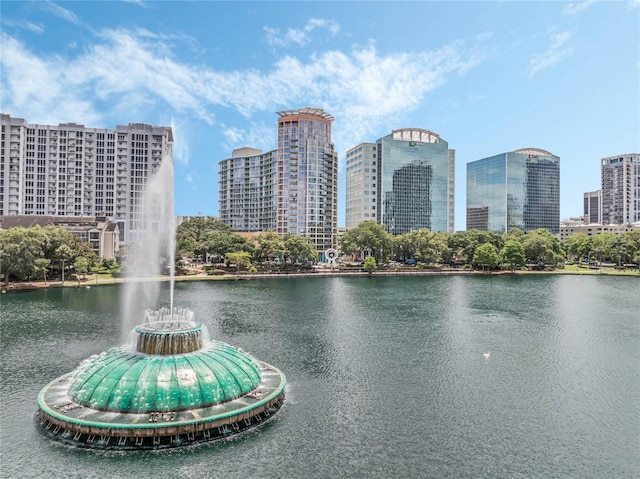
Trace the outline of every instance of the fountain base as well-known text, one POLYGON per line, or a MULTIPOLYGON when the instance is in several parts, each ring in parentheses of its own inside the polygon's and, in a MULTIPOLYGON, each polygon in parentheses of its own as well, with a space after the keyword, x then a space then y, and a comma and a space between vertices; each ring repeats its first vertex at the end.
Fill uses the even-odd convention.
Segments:
POLYGON ((38 395, 38 410, 35 416, 36 425, 44 435, 63 443, 85 448, 131 450, 169 448, 223 439, 258 427, 275 416, 283 405, 286 380, 283 373, 269 364, 259 361, 240 350, 220 341, 209 341, 206 329, 201 323, 172 319, 172 321, 151 321, 135 328, 135 336, 130 344, 108 350, 87 360, 77 369, 50 382, 38 395))
POLYGON ((178 447, 225 439, 257 428, 275 417, 284 403, 285 376, 277 369, 265 363, 259 362, 261 373, 261 384, 250 393, 227 402, 203 408, 164 412, 128 413, 107 412, 93 409, 77 404, 68 397, 70 375, 62 376, 45 387, 39 395, 39 408, 34 417, 37 426, 44 435, 59 442, 77 447, 117 450, 142 450, 178 447))

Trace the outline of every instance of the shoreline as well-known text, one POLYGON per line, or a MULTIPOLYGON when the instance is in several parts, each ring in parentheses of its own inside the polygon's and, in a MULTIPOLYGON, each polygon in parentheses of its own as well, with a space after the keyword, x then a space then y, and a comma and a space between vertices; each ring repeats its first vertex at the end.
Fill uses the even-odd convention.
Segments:
MULTIPOLYGON (((605 269, 601 270, 573 267, 549 271, 539 271, 519 270, 513 273, 509 271, 503 271, 485 272, 467 269, 399 269, 377 270, 370 273, 364 270, 317 270, 310 272, 233 273, 221 275, 211 275, 201 274, 177 276, 173 279, 177 282, 188 281, 239 281, 282 278, 359 277, 422 276, 490 276, 551 275, 596 275, 634 277, 640 278, 640 273, 636 270, 627 270, 605 269)), ((122 284, 129 282, 154 281, 170 281, 170 277, 166 276, 149 278, 131 278, 97 277, 93 275, 79 281, 75 280, 55 281, 10 282, 7 288, 3 283, 1 289, 2 293, 36 290, 46 288, 88 288, 95 286, 122 284)))

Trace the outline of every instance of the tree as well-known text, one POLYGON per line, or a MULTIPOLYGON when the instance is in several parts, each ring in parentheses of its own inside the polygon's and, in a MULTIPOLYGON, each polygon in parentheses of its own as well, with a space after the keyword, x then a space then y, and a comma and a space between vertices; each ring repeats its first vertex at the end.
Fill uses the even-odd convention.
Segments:
POLYGON ((285 248, 283 238, 273 231, 265 231, 256 235, 255 238, 258 244, 256 251, 257 258, 261 262, 283 256, 285 252, 285 248))
POLYGON ((448 246, 451 250, 450 255, 447 259, 452 265, 467 264, 473 264, 474 258, 476 248, 483 244, 488 243, 493 245, 497 251, 501 250, 503 246, 503 237, 495 232, 474 230, 468 230, 468 231, 456 233, 448 237, 448 246))
POLYGON ((251 265, 250 256, 248 252, 230 252, 225 254, 225 259, 228 266, 235 264, 238 271, 241 267, 247 267, 251 265))
POLYGON ((490 269, 494 268, 498 265, 499 259, 497 248, 493 244, 489 243, 484 243, 476 248, 474 255, 473 262, 478 265, 481 265, 484 273, 486 267, 490 269))
POLYGON ((54 253, 55 257, 62 261, 62 267, 61 271, 62 283, 64 286, 65 270, 66 266, 65 265, 66 260, 71 258, 72 254, 72 248, 66 244, 62 244, 57 247, 54 253))
POLYGON ((617 261, 618 268, 622 268, 622 262, 626 263, 631 249, 628 245, 626 240, 624 236, 618 235, 611 242, 611 250, 614 257, 617 261))
POLYGON ((377 264, 375 258, 372 256, 367 256, 364 261, 363 264, 363 268, 371 275, 373 271, 377 268, 377 264))
POLYGON ((448 248, 445 237, 439 233, 433 233, 426 229, 414 230, 398 236, 396 243, 402 252, 403 259, 410 258, 415 258, 427 264, 437 263, 442 261, 443 254, 448 248))
POLYGON ((509 231, 503 234, 503 240, 506 244, 506 241, 510 240, 514 240, 520 243, 524 242, 525 234, 521 229, 517 228, 513 227, 515 228, 510 228, 509 231))
MULTIPOLYGON (((214 218, 204 217, 194 217, 180 224, 176 229, 176 257, 186 256, 191 258, 196 257, 203 258, 207 251, 207 242, 211 240, 212 232, 222 233, 221 236, 233 234, 231 228, 223 222, 214 218)), ((225 256, 223 252, 221 258, 225 256)))
POLYGON ((90 267, 90 263, 89 259, 83 256, 80 256, 75 259, 73 266, 75 270, 76 274, 76 278, 78 282, 78 285, 80 285, 80 275, 82 274, 84 278, 90 267))
POLYGON ((7 287, 11 276, 15 276, 18 280, 29 280, 36 276, 42 274, 41 268, 46 263, 38 260, 44 259, 44 253, 43 246, 45 242, 45 236, 43 230, 38 226, 33 228, 14 227, 7 230, 0 230, 0 269, 4 276, 4 281, 5 287, 7 287))
POLYGON ((226 253, 244 251, 252 254, 254 249, 253 245, 245 238, 235 233, 229 231, 215 230, 209 230, 202 235, 201 248, 198 253, 204 257, 209 255, 217 262, 224 260, 226 253))
POLYGON ((309 238, 289 234, 284 237, 284 254, 287 258, 287 261, 292 264, 299 262, 310 262, 315 263, 318 259, 318 254, 315 246, 309 238))
POLYGON ((537 264, 539 268, 548 265, 555 266, 564 261, 565 253, 562 249, 558 238, 547 230, 543 228, 540 228, 527 233, 523 242, 524 251, 527 262, 537 264))
POLYGON ((523 245, 519 241, 513 240, 507 240, 503 248, 500 253, 502 263, 508 265, 512 273, 515 273, 516 268, 519 268, 525 265, 525 258, 523 245))
POLYGON ((564 248, 568 256, 574 257, 580 260, 588 256, 592 248, 592 238, 583 233, 574 233, 567 237, 564 243, 564 248))
POLYGON ((391 235, 385 231, 384 226, 379 224, 374 220, 369 220, 360 223, 358 226, 349 230, 343 234, 340 240, 340 251, 345 254, 351 255, 366 256, 370 255, 380 262, 384 262, 384 260, 390 256, 393 242, 391 235))

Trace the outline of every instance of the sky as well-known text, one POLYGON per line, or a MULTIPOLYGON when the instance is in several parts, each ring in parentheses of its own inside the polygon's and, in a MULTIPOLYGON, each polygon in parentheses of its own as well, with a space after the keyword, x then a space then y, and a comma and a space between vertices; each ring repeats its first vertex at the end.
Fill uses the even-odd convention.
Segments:
POLYGON ((466 163, 521 148, 541 148, 561 157, 561 219, 583 214, 583 193, 600 189, 600 158, 640 152, 640 0, 610 1, 407 1, 279 1, 25 1, 2 0, 0 7, 0 111, 33 124, 79 123, 91 128, 107 128, 139 122, 173 127, 174 190, 176 215, 218 215, 218 162, 231 156, 234 148, 249 146, 267 151, 276 148, 278 111, 310 107, 323 109, 335 117, 331 133, 339 158, 338 226, 345 225, 345 151, 362 142, 373 142, 399 128, 423 128, 439 134, 456 152, 456 230, 465 230, 466 163))

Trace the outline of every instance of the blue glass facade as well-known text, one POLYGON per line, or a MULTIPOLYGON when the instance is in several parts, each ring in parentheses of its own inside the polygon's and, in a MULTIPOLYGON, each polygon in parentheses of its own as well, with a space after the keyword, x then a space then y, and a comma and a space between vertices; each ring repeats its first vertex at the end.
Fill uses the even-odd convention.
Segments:
POLYGON ((498 155, 473 162, 467 163, 467 230, 474 229, 504 233, 513 228, 518 228, 526 232, 540 228, 545 228, 555 234, 559 234, 560 214, 560 158, 546 151, 537 149, 524 149, 498 155))
POLYGON ((419 229, 426 228, 431 231, 452 232, 454 221, 454 169, 455 155, 453 150, 449 150, 448 143, 436 134, 426 130, 416 129, 397 130, 378 140, 378 152, 381 171, 378 177, 378 217, 389 233, 396 235, 419 229))

